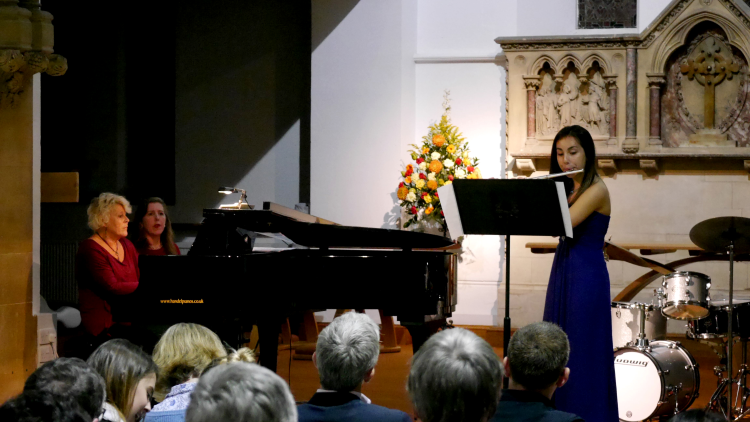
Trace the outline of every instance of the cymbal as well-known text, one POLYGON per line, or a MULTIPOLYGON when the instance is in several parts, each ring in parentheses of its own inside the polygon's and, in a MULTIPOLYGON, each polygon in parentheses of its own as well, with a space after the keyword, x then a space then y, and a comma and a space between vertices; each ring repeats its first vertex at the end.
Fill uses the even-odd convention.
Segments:
POLYGON ((750 252, 750 218, 729 216, 708 219, 697 224, 690 230, 690 238, 693 243, 705 250, 711 252, 728 252, 730 244, 734 244, 734 254, 742 254, 750 252))
POLYGON ((605 245, 604 250, 609 259, 623 261, 627 262, 631 264, 651 269, 665 275, 675 272, 675 270, 662 264, 650 259, 641 257, 628 250, 605 240, 605 245))

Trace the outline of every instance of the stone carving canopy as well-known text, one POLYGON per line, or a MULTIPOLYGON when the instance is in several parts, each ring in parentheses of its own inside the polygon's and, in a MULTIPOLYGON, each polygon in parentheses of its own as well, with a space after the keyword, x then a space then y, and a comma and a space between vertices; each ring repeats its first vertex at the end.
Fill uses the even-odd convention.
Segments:
POLYGON ((693 158, 712 157, 708 166, 725 166, 729 159, 742 169, 750 167, 737 164, 750 159, 750 80, 750 10, 739 0, 675 0, 641 34, 599 35, 572 37, 512 37, 496 39, 507 57, 508 154, 516 161, 541 159, 548 160, 551 141, 560 128, 571 123, 586 127, 596 141, 597 155, 610 171, 638 168, 652 174, 674 165, 683 166, 693 158), (638 160, 639 165, 625 165, 617 160, 638 160), (524 61, 514 60, 523 55, 524 61))

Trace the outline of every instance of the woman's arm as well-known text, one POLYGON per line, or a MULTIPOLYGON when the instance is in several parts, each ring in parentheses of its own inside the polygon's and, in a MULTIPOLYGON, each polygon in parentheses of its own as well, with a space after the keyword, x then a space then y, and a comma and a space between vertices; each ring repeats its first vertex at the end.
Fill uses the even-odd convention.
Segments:
POLYGON ((603 182, 600 181, 590 186, 586 191, 585 190, 570 208, 570 213, 572 226, 575 227, 586 219, 595 211, 602 211, 608 203, 609 199, 609 194, 603 182))
POLYGON ((86 270, 90 275, 92 281, 110 292, 117 295, 123 295, 132 293, 138 286, 138 279, 121 281, 116 276, 107 256, 105 251, 98 251, 93 248, 89 248, 81 258, 81 262, 86 270))

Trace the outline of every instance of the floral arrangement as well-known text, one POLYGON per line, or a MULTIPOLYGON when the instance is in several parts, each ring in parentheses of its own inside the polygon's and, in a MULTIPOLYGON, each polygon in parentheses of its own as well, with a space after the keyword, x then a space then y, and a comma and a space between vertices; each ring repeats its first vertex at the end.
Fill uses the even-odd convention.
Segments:
POLYGON ((422 139, 421 144, 412 144, 411 157, 416 164, 407 164, 401 175, 403 179, 399 184, 397 194, 401 207, 405 209, 409 218, 404 224, 405 228, 421 220, 432 220, 438 223, 445 229, 445 220, 437 190, 441 186, 450 184, 456 179, 481 179, 481 173, 477 167, 478 163, 478 158, 471 158, 467 142, 456 126, 451 124, 449 114, 450 110, 449 99, 449 91, 445 92, 443 106, 444 112, 439 122, 429 126, 429 132, 422 139))

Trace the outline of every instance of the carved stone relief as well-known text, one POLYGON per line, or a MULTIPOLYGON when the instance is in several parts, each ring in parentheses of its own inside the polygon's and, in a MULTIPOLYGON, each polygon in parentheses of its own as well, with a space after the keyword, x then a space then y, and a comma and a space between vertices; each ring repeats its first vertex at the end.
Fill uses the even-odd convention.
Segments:
POLYGON ((571 63, 559 74, 553 74, 549 66, 543 67, 539 74, 540 83, 536 93, 536 139, 552 139, 562 127, 573 125, 579 125, 589 130, 595 139, 608 139, 610 134, 609 124, 610 116, 610 99, 603 72, 598 63, 594 61, 594 65, 583 74, 571 63))
POLYGON ((22 53, 18 50, 7 49, 5 50, 0 50, 0 108, 13 107, 17 104, 18 98, 23 92, 28 83, 35 73, 44 72, 52 76, 62 76, 67 70, 67 61, 63 56, 52 54, 48 56, 40 52, 34 51, 30 51, 22 53))
POLYGON ((723 34, 717 31, 707 31, 697 37, 682 51, 669 61, 666 76, 666 89, 662 91, 661 110, 661 131, 664 146, 670 147, 691 146, 691 142, 695 143, 696 136, 711 130, 729 141, 729 146, 749 146, 748 136, 750 132, 750 109, 747 105, 747 99, 750 92, 747 61, 741 53, 728 47, 723 34), (707 43, 713 46, 721 44, 727 61, 731 61, 735 66, 732 77, 727 76, 713 87, 713 114, 707 121, 706 116, 712 111, 706 108, 708 95, 704 84, 691 78, 687 70, 692 59, 707 43))

